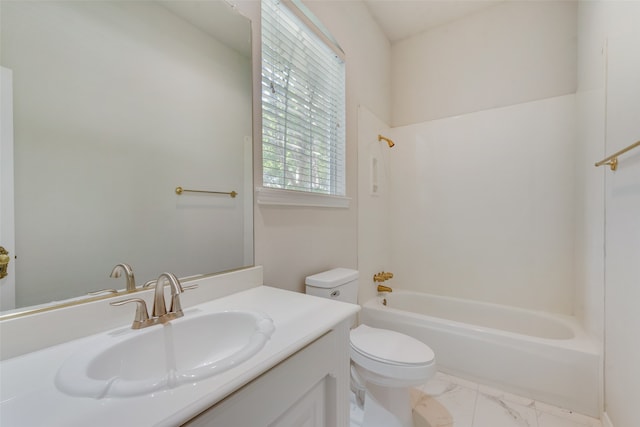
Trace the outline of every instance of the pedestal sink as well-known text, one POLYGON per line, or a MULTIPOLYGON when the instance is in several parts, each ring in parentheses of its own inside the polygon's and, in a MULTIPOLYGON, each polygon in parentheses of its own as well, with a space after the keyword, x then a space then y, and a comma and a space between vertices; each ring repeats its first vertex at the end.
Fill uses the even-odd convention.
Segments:
POLYGON ((274 332, 273 322, 267 315, 251 311, 225 311, 204 314, 185 313, 184 317, 163 325, 156 325, 140 330, 129 330, 119 334, 112 333, 99 336, 90 347, 78 352, 65 361, 57 373, 55 383, 59 390, 74 396, 99 398, 108 397, 124 397, 142 395, 188 383, 193 383, 232 368, 249 359, 261 350, 274 332))

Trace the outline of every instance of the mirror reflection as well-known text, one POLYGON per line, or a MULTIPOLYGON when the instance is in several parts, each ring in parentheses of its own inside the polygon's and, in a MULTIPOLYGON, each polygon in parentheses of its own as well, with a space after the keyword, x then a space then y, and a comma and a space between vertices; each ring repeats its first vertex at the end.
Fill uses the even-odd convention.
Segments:
POLYGON ((132 266, 138 286, 167 270, 181 277, 225 271, 253 264, 252 173, 252 94, 250 22, 221 1, 1 1, 1 37, 0 65, 12 71, 13 107, 15 246, 15 307, 24 307, 80 296, 102 288, 125 288, 125 278, 108 278, 114 265, 125 262, 132 266), (239 193, 235 198, 226 194, 175 192, 178 185, 186 189, 239 193))

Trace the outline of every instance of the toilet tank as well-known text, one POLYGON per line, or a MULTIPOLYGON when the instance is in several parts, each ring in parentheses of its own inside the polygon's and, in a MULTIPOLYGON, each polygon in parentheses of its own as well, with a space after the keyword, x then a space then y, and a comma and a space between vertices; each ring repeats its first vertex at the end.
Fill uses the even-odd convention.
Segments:
POLYGON ((306 293, 312 295, 355 304, 357 303, 358 287, 358 280, 359 274, 357 270, 342 268, 337 268, 320 273, 307 277, 305 281, 306 287, 306 293))

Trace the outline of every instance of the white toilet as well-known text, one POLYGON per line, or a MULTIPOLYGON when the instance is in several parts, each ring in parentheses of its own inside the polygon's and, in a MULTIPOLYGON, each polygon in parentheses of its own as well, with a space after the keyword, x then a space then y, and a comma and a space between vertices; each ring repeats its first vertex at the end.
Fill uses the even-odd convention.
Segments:
MULTIPOLYGON (((363 427, 413 427, 411 403, 409 393, 410 387, 422 384, 434 376, 436 372, 434 353, 427 345, 409 336, 393 331, 361 325, 351 330, 350 334, 352 373, 352 389, 365 389, 363 427)), ((358 271, 344 268, 335 268, 306 278, 306 293, 312 295, 353 303, 357 303, 358 285, 358 271)))

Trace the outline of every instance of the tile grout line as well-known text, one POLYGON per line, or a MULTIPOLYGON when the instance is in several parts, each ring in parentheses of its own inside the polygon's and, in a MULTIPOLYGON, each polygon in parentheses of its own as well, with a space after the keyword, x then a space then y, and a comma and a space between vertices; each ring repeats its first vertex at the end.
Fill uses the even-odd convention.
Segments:
MULTIPOLYGON (((477 407, 478 401, 479 387, 479 383, 474 391, 475 393, 474 397, 473 412, 471 420, 471 427, 475 427, 476 422, 475 422, 477 407)), ((454 426, 455 424, 455 419, 454 421, 454 426)))

